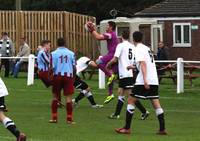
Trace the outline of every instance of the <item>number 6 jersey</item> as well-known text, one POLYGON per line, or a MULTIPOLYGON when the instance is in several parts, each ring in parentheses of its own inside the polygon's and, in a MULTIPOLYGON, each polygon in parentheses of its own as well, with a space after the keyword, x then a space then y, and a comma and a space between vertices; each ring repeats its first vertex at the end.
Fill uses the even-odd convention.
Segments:
POLYGON ((134 64, 134 58, 135 50, 135 46, 126 40, 121 43, 117 45, 116 50, 114 56, 118 58, 118 63, 119 77, 120 79, 128 77, 133 77, 133 75, 132 70, 127 70, 127 67, 134 64))
POLYGON ((147 79, 149 85, 159 85, 158 80, 157 72, 155 63, 152 52, 149 47, 148 47, 141 43, 137 44, 135 52, 135 59, 137 68, 139 71, 139 72, 137 76, 135 85, 144 85, 143 75, 142 72, 141 67, 139 63, 140 61, 144 61, 146 63, 146 67, 147 79))

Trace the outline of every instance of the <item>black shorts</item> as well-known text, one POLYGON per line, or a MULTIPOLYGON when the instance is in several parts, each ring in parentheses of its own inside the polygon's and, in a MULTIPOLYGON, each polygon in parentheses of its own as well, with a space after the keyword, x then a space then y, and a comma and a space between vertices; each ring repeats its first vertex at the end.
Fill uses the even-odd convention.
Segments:
POLYGON ((119 88, 128 89, 132 89, 134 86, 134 81, 133 77, 128 77, 120 79, 119 80, 119 88))
POLYGON ((146 90, 148 89, 145 89, 144 85, 135 85, 133 89, 132 88, 132 92, 131 96, 142 99, 157 99, 159 98, 158 89, 158 85, 150 85, 150 89, 146 90))
POLYGON ((5 111, 6 107, 4 101, 4 97, 0 97, 0 111, 5 111))
POLYGON ((88 88, 88 86, 86 82, 82 81, 80 77, 77 75, 75 77, 74 86, 77 90, 78 89, 84 90, 88 88))

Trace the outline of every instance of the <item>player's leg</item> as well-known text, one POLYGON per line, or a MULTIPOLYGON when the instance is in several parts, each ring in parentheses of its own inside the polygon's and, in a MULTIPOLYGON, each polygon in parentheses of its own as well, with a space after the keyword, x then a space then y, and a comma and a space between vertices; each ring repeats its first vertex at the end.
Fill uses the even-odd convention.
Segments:
POLYGON ((59 102, 56 95, 58 94, 54 92, 52 95, 53 95, 53 98, 51 104, 51 120, 48 122, 53 123, 57 123, 58 115, 57 111, 58 107, 58 104, 59 102))
POLYGON ((117 73, 118 75, 118 67, 115 63, 115 65, 113 65, 111 71, 112 69, 111 73, 112 71, 112 74, 108 79, 107 85, 109 85, 115 81, 118 77, 117 73))
MULTIPOLYGON (((108 62, 113 58, 108 55, 106 55, 102 57, 98 57, 100 58, 95 61, 97 62, 91 61, 89 62, 89 66, 95 67, 95 68, 97 67, 102 70, 105 74, 106 76, 111 77, 116 78, 114 74, 114 77, 113 77, 112 73, 108 70, 106 68, 107 61, 108 62)), ((104 101, 104 104, 106 104, 110 102, 110 101, 114 99, 114 96, 112 92, 113 90, 113 80, 111 81, 110 82, 108 86, 108 95, 104 101)))
POLYGON ((73 101, 73 105, 76 106, 77 106, 78 102, 84 98, 85 96, 85 95, 82 90, 86 89, 88 86, 84 84, 80 77, 77 75, 75 77, 74 86, 75 88, 81 90, 79 94, 76 98, 71 101, 73 101))
POLYGON ((58 104, 57 102, 58 108, 62 108, 63 104, 62 105, 61 93, 57 95, 58 104))
POLYGON ((89 87, 86 88, 88 89, 82 90, 82 91, 87 98, 90 103, 92 108, 102 108, 103 106, 104 105, 100 105, 95 102, 93 95, 89 87))
POLYGON ((108 85, 108 95, 104 101, 104 104, 108 104, 110 102, 114 99, 113 88, 114 86, 114 82, 112 82, 112 83, 108 85))
POLYGON ((126 77, 128 78, 123 78, 119 79, 119 85, 118 94, 119 94, 118 98, 118 102, 117 104, 115 113, 110 116, 110 118, 115 118, 113 119, 119 118, 120 112, 121 114, 121 109, 122 109, 124 102, 126 93, 128 96, 131 94, 132 87, 133 89, 133 84, 132 77, 126 77))
POLYGON ((111 77, 112 73, 108 70, 106 69, 106 65, 109 60, 109 57, 108 59, 109 56, 106 56, 106 55, 102 57, 98 57, 100 58, 96 60, 96 63, 99 69, 100 69, 104 72, 106 76, 111 77))
POLYGON ((48 122, 53 123, 57 123, 58 113, 57 115, 58 104, 59 100, 58 102, 58 96, 61 92, 60 76, 54 76, 53 80, 52 95, 51 110, 51 120, 48 122))
POLYGON ((157 119, 158 117, 159 125, 159 129, 157 133, 157 134, 162 135, 166 135, 167 134, 165 130, 165 124, 164 111, 161 106, 160 103, 159 99, 152 99, 151 101, 156 113, 157 119))
POLYGON ((111 119, 119 119, 122 108, 124 104, 125 99, 125 95, 123 94, 125 94, 125 90, 122 88, 118 88, 118 101, 116 107, 115 113, 112 114, 108 117, 111 119))
POLYGON ((74 85, 76 89, 80 89, 81 90, 79 95, 74 99, 76 100, 73 100, 73 104, 76 105, 77 105, 79 101, 85 97, 87 97, 88 100, 93 108, 100 108, 103 106, 101 105, 96 104, 96 103, 93 96, 92 92, 91 92, 89 87, 87 83, 82 80, 81 79, 78 75, 77 77, 76 75, 74 85))
POLYGON ((131 95, 130 95, 128 99, 128 102, 126 114, 126 118, 124 127, 115 129, 115 130, 117 133, 126 134, 130 134, 131 131, 130 130, 132 118, 134 114, 135 109, 135 105, 134 107, 136 100, 136 98, 131 95))
POLYGON ((49 87, 52 85, 52 80, 50 80, 49 76, 48 71, 39 71, 38 76, 46 87, 48 88, 49 87))
POLYGON ((135 105, 139 110, 142 114, 141 115, 141 120, 143 120, 147 119, 147 118, 149 115, 150 114, 149 111, 146 110, 146 109, 138 99, 135 103, 135 105))
POLYGON ((63 84, 64 91, 64 95, 66 98, 66 114, 67 112, 66 117, 66 119, 68 124, 74 124, 75 122, 73 120, 73 107, 72 98, 74 91, 74 85, 73 87, 74 83, 73 78, 65 77, 64 77, 62 82, 63 84))
POLYGON ((9 130, 17 139, 17 141, 25 141, 26 139, 26 137, 24 133, 20 133, 20 132, 17 128, 15 124, 10 118, 5 116, 4 113, 5 108, 4 101, 4 97, 0 97, 0 122, 2 122, 5 128, 9 130))
POLYGON ((73 117, 73 110, 72 99, 72 95, 70 94, 69 93, 66 97, 66 111, 67 115, 66 116, 66 120, 68 124, 74 124, 73 117))

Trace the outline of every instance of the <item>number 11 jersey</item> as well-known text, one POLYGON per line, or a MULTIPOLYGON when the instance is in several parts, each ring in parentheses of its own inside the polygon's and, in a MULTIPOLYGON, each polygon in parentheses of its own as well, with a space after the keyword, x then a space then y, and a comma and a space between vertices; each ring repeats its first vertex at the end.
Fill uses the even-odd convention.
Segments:
POLYGON ((58 75, 60 74, 62 76, 73 77, 74 74, 73 74, 75 63, 76 65, 74 53, 68 49, 64 47, 60 47, 58 48, 54 51, 51 53, 50 64, 50 65, 53 69, 54 75, 58 75))

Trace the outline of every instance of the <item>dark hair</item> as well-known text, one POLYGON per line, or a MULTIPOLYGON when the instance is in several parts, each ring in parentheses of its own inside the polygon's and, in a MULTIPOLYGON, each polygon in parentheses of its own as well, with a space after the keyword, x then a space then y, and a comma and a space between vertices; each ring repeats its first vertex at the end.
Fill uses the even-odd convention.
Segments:
POLYGON ((50 43, 50 40, 42 40, 41 42, 41 46, 45 46, 43 45, 50 43))
POLYGON ((133 40, 136 42, 142 42, 143 36, 143 34, 141 32, 137 31, 136 30, 133 34, 133 40))
POLYGON ((122 34, 122 38, 126 40, 128 40, 130 36, 130 31, 128 30, 123 30, 122 34))
POLYGON ((57 44, 59 47, 67 45, 66 44, 66 43, 64 39, 65 38, 58 38, 57 40, 57 44))
POLYGON ((6 32, 2 32, 2 36, 7 35, 8 37, 8 33, 6 32))
POLYGON ((112 21, 108 21, 109 26, 113 28, 112 29, 114 32, 116 28, 116 23, 112 21))

